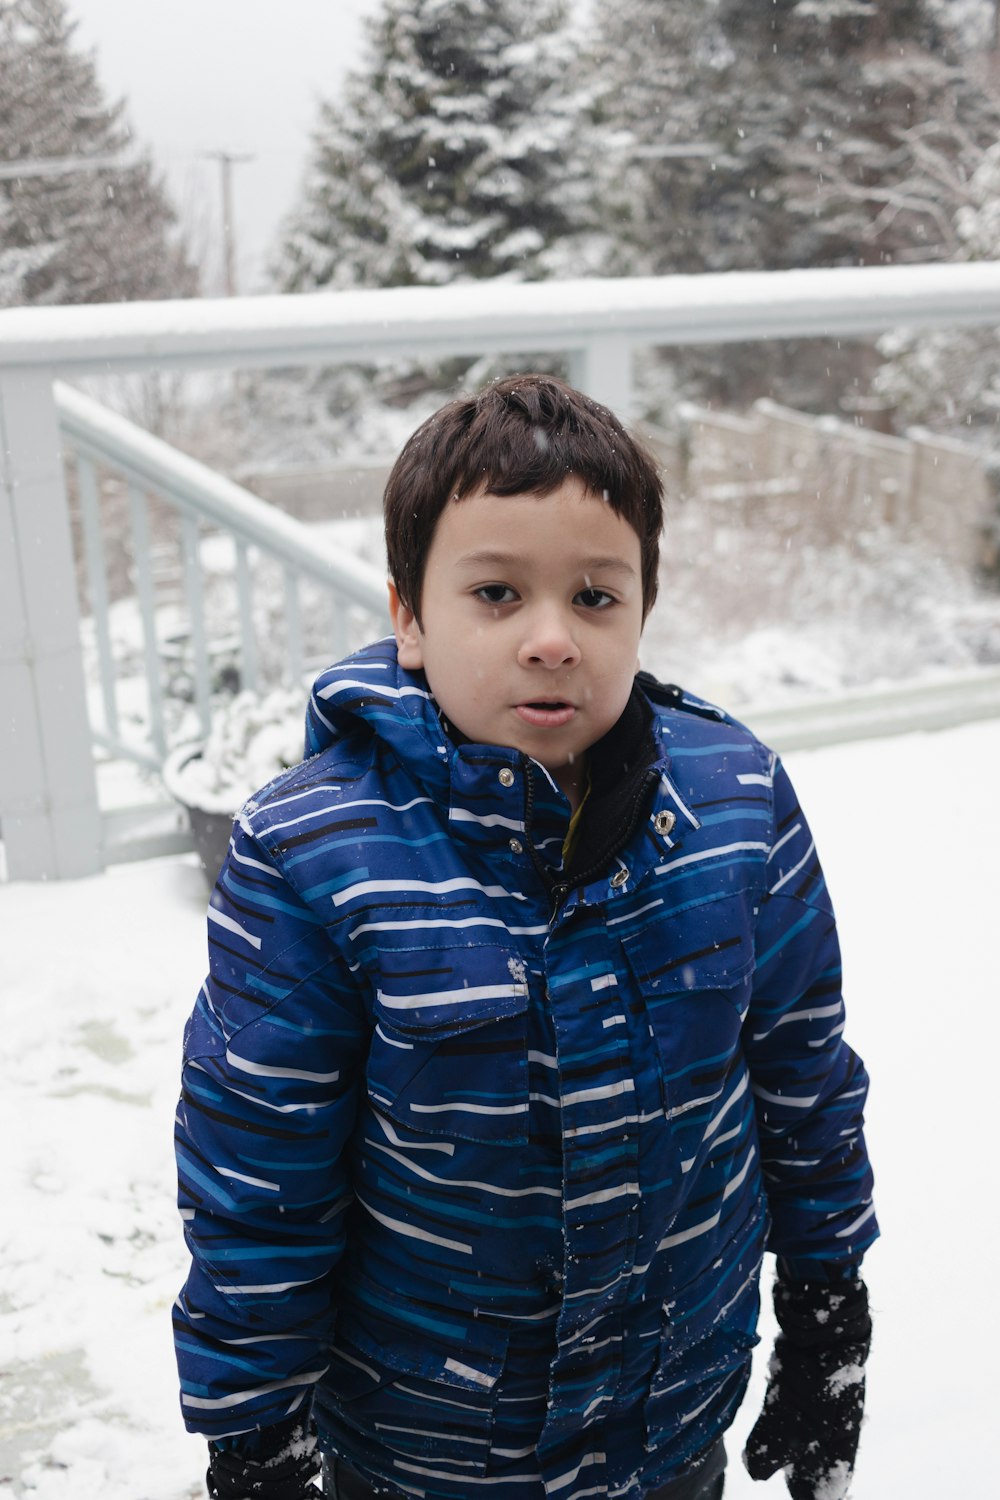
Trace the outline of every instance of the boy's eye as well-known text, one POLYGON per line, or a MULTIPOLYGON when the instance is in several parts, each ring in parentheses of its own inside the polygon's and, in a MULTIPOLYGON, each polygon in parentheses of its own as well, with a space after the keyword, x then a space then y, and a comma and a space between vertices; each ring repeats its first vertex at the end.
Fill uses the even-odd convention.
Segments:
POLYGON ((476 596, 488 604, 497 606, 513 602, 516 597, 515 591, 507 585, 496 583, 481 586, 474 591, 476 596))
POLYGON ((573 602, 587 609, 594 610, 603 609, 615 603, 614 597, 605 591, 597 588, 588 587, 578 592, 573 602))

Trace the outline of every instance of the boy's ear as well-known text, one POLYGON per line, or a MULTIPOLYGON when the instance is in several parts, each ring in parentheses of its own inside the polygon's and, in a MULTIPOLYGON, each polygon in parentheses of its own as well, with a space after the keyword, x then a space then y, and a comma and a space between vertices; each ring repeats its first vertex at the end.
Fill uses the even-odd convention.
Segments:
POLYGON ((397 656, 400 665, 409 670, 423 667, 422 635, 413 610, 401 600, 394 582, 389 579, 388 584, 389 606, 390 615, 397 644, 397 656))

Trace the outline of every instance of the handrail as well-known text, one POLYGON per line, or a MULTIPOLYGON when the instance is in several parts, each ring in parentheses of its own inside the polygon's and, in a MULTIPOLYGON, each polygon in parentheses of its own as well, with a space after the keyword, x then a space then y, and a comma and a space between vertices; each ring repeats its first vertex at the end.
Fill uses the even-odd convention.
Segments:
POLYGON ((737 715, 778 752, 822 748, 852 741, 953 728, 961 724, 1000 716, 1000 669, 989 667, 958 670, 946 676, 936 674, 911 682, 878 684, 835 696, 780 705, 751 705, 740 708, 737 715))
POLYGON ((849 267, 632 278, 593 278, 531 283, 497 281, 247 298, 6 309, 0 312, 0 364, 102 372, 110 365, 123 368, 304 364, 368 360, 388 354, 426 357, 489 350, 585 350, 594 342, 634 345, 738 342, 746 339, 856 336, 902 325, 915 327, 980 326, 1000 317, 1000 261, 897 266, 849 267))
POLYGON ((88 457, 118 469, 141 486, 171 497, 182 507, 241 536, 248 543, 262 545, 286 563, 322 583, 333 587, 381 618, 386 617, 386 593, 383 575, 362 560, 336 553, 309 528, 198 461, 182 453, 65 383, 55 382, 54 393, 61 428, 88 457))

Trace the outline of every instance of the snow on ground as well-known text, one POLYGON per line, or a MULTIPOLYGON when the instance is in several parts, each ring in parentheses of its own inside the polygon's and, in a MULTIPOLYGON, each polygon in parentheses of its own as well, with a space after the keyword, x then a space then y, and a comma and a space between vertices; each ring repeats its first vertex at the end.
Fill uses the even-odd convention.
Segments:
MULTIPOLYGON (((0 1500, 191 1500, 202 1494, 203 1444, 183 1434, 175 1394, 168 1312, 185 1267, 173 1196, 170 1145, 182 1026, 203 975, 205 891, 192 855, 113 869, 87 882, 0 885, 5 980, 0 1048, 0 1199, 4 1206, 0 1235, 0 1500)), ((994 1363, 1000 1328, 995 1282, 995 1206, 985 1172, 993 1131, 993 1064, 1000 1037, 992 938, 999 908, 1000 723, 989 723, 788 756, 788 762, 814 827, 840 913, 848 980, 850 1037, 874 1074, 869 1129, 884 1237, 866 1263, 876 1316, 869 1410, 853 1500, 924 1499, 987 1493, 994 1472, 994 1363)), ((735 1455, 758 1409, 771 1320, 768 1314, 750 1393, 732 1436, 735 1455)), ((731 1465, 727 1500, 784 1495, 781 1477, 753 1486, 736 1460, 731 1465)))

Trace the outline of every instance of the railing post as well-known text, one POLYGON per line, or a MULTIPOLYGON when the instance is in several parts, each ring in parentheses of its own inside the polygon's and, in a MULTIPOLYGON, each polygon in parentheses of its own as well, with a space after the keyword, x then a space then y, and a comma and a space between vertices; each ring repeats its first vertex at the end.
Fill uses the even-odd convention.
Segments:
POLYGON ((625 423, 633 421, 634 396, 632 377, 632 350, 630 342, 622 337, 610 334, 597 334, 590 337, 582 347, 569 351, 569 377, 572 384, 609 408, 625 423))
POLYGON ((0 824, 10 878, 31 880, 89 875, 103 868, 101 825, 84 681, 76 585, 64 477, 50 369, 0 369, 0 768, 0 824))

